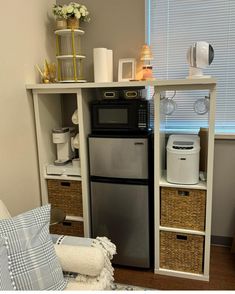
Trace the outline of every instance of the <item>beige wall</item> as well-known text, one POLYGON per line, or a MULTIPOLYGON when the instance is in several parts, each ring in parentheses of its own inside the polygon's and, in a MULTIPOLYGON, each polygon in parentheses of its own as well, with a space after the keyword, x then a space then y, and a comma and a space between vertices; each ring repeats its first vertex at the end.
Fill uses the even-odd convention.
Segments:
POLYGON ((212 224, 212 235, 218 236, 222 236, 231 237, 235 234, 235 140, 216 140, 215 147, 214 175, 213 194, 212 224))
MULTIPOLYGON (((91 19, 90 23, 86 23, 82 24, 82 28, 85 30, 85 34, 82 38, 83 50, 87 58, 85 61, 85 69, 86 73, 85 76, 88 81, 94 81, 93 64, 93 48, 104 47, 113 50, 114 60, 114 81, 117 81, 118 61, 121 58, 134 58, 139 59, 139 52, 145 40, 145 0, 95 0, 83 0, 78 2, 86 5, 90 13, 91 19)), ((57 0, 57 4, 63 4, 71 2, 70 0, 57 0)))
POLYGON ((1 103, 0 112, 0 145, 0 162, 1 166, 0 173, 0 197, 6 204, 12 215, 22 212, 40 205, 40 197, 38 173, 37 167, 36 144, 33 114, 33 109, 31 97, 26 93, 25 84, 35 82, 37 74, 33 66, 37 63, 41 64, 46 56, 54 51, 53 48, 54 41, 50 43, 54 36, 49 37, 51 33, 47 12, 51 10, 54 0, 12 0, 4 2, 0 20, 1 33, 0 58, 0 99, 1 103))

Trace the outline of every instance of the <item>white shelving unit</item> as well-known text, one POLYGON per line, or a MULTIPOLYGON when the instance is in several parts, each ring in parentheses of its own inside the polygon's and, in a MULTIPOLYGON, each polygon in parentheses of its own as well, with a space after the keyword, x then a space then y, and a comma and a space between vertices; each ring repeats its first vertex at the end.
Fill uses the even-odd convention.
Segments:
MULTIPOLYGON (((183 185, 178 184, 177 187, 177 188, 192 189, 197 189, 206 190, 207 188, 207 182, 205 181, 199 181, 199 183, 194 185, 183 185)), ((166 177, 166 170, 163 170, 160 178, 159 183, 160 187, 174 187, 177 185, 167 182, 166 177)))
POLYGON ((210 249, 211 227, 212 194, 213 174, 214 141, 215 108, 216 96, 216 81, 213 79, 188 79, 184 80, 168 81, 164 84, 159 84, 154 86, 154 106, 155 118, 154 135, 154 148, 155 152, 154 157, 154 165, 155 177, 154 181, 155 205, 155 273, 160 274, 186 278, 209 281, 210 249), (160 110, 160 93, 169 90, 177 91, 192 90, 208 90, 210 93, 210 108, 208 118, 208 141, 207 176, 207 182, 200 182, 196 185, 180 185, 168 183, 166 180, 165 161, 166 139, 166 131, 165 129, 166 115, 162 114, 160 110), (160 209, 161 201, 161 188, 164 187, 205 190, 206 196, 205 231, 200 231, 194 230, 161 226, 161 213, 160 209), (195 235, 204 236, 203 270, 203 274, 198 274, 162 268, 161 269, 160 260, 161 249, 160 242, 160 233, 161 231, 195 235))
MULTIPOLYGON (((80 88, 72 89, 61 88, 59 83, 59 88, 51 90, 49 85, 45 89, 44 87, 37 89, 38 85, 32 86, 27 86, 27 88, 32 90, 34 106, 38 152, 38 158, 40 179, 41 195, 42 204, 48 203, 48 195, 47 180, 57 180, 80 181, 82 186, 83 217, 76 218, 67 216, 66 220, 82 221, 84 225, 84 235, 89 238, 90 234, 90 225, 89 202, 88 168, 87 141, 87 137, 90 131, 89 101, 93 98, 89 98, 93 96, 88 94, 89 90, 85 89, 81 90, 80 88), (81 176, 51 175, 46 175, 46 164, 52 164, 56 158, 56 147, 52 140, 52 129, 58 127, 64 126, 63 118, 64 114, 64 108, 68 108, 67 104, 72 104, 73 107, 72 112, 78 109, 79 124, 78 127, 80 146, 79 153, 81 168, 81 176)), ((76 128, 77 126, 72 124, 70 125, 76 128)), ((71 117, 67 118, 71 121, 71 117)))
POLYGON ((79 176, 75 176, 59 175, 51 175, 45 174, 44 178, 47 179, 63 180, 76 181, 82 181, 82 178, 79 176))
POLYGON ((76 179, 82 183, 83 214, 84 230, 85 236, 90 236, 89 189, 88 164, 88 153, 87 138, 91 131, 90 122, 89 102, 95 98, 94 91, 97 88, 135 87, 150 86, 154 87, 154 112, 155 116, 154 129, 154 171, 155 227, 154 231, 155 237, 155 256, 154 269, 155 273, 160 274, 209 281, 210 247, 211 225, 212 193, 213 167, 214 145, 214 132, 215 112, 216 90, 216 81, 213 79, 183 79, 179 80, 160 80, 140 82, 135 81, 131 82, 95 83, 47 84, 41 84, 27 85, 26 88, 32 91, 34 103, 39 165, 42 200, 42 203, 47 203, 48 199, 46 181, 49 177, 45 175, 45 164, 55 161, 55 148, 50 136, 52 128, 56 127, 62 123, 62 117, 63 105, 61 96, 65 94, 72 94, 76 102, 77 109, 78 107, 80 147, 81 176, 76 179), (183 90, 209 90, 210 94, 210 109, 208 123, 209 130, 208 141, 207 182, 201 182, 197 185, 177 185, 171 184, 166 181, 165 170, 165 146, 166 142, 165 121, 165 116, 160 113, 160 93, 168 90, 180 91, 183 90), (160 219, 160 187, 187 188, 198 189, 206 191, 206 213, 205 230, 201 231, 161 226, 160 219), (160 231, 186 233, 205 237, 204 248, 204 263, 203 274, 196 274, 165 269, 161 269, 159 260, 160 254, 160 231))

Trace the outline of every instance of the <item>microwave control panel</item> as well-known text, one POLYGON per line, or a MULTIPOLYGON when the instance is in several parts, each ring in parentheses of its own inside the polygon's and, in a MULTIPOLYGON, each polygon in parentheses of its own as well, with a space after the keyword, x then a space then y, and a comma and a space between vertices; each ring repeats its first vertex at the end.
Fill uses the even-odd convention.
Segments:
POLYGON ((144 105, 139 105, 138 114, 138 128, 143 129, 147 128, 148 126, 148 111, 147 104, 142 104, 144 105))

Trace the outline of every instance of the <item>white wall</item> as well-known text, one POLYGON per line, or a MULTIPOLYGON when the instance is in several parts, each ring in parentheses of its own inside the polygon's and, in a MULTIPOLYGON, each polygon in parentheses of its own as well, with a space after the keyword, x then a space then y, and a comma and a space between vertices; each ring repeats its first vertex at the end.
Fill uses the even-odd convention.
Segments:
POLYGON ((38 75, 34 67, 36 63, 42 64, 45 58, 49 54, 53 57, 54 49, 54 38, 48 14, 51 10, 54 0, 12 0, 3 2, 1 7, 0 28, 1 39, 0 52, 0 136, 0 197, 6 204, 12 215, 14 215, 40 205, 40 195, 37 162, 36 148, 35 129, 33 117, 33 107, 30 95, 25 91, 25 83, 34 83, 38 75))

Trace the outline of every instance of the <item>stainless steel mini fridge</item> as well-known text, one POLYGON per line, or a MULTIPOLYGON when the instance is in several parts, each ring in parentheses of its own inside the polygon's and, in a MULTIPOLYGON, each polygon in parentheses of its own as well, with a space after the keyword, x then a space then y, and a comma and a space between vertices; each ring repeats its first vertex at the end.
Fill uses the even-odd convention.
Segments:
POLYGON ((150 267, 150 224, 149 169, 149 141, 148 137, 138 136, 133 137, 89 136, 89 143, 90 171, 92 233, 92 237, 105 236, 111 239, 117 247, 117 254, 113 260, 114 264, 148 268, 150 267))

